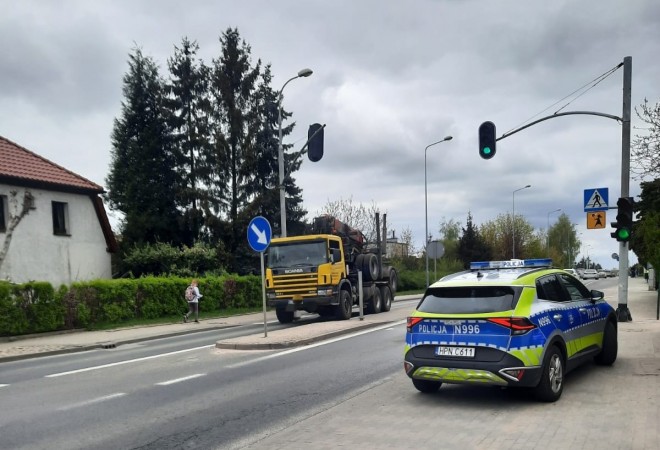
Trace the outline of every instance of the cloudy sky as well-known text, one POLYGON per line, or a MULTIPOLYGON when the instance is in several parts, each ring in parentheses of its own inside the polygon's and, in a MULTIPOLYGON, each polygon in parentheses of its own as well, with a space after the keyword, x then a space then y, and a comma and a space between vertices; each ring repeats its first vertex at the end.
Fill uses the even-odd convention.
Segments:
MULTIPOLYGON (((167 59, 185 35, 200 44, 200 56, 208 63, 220 53, 219 35, 229 27, 236 28, 252 49, 253 59, 272 64, 275 89, 303 68, 312 68, 313 76, 292 81, 284 92, 284 105, 298 125, 289 142, 305 143, 308 124, 325 123, 325 157, 315 164, 306 160, 296 177, 311 217, 329 201, 351 197, 355 203, 376 204, 388 215, 389 230, 411 229, 418 246, 422 244, 425 224, 424 191, 425 147, 451 134, 453 140, 432 146, 427 153, 429 231, 437 238, 440 221, 452 219, 463 224, 470 210, 477 225, 513 210, 513 191, 530 183, 532 187, 515 193, 515 212, 543 230, 560 215, 550 212, 560 208, 578 225, 584 253, 605 267, 616 267, 610 256, 619 246, 609 235, 613 212, 608 213, 606 230, 587 230, 583 201, 584 189, 608 187, 611 206, 621 190, 621 125, 614 120, 593 116, 570 116, 549 120, 498 142, 496 157, 487 161, 478 157, 478 125, 488 119, 497 125, 498 135, 561 108, 567 101, 556 103, 619 64, 625 56, 632 56, 632 105, 660 101, 660 3, 656 0, 362 0, 213 0, 113 0, 0 0, 0 135, 104 186, 109 169, 113 119, 120 114, 122 78, 127 70, 127 55, 136 45, 158 62, 166 75, 167 59)), ((621 117, 623 73, 620 69, 566 107, 563 111, 596 111, 621 117)), ((639 195, 639 180, 630 179, 630 194, 639 195)), ((641 126, 633 111, 633 126, 641 126)))

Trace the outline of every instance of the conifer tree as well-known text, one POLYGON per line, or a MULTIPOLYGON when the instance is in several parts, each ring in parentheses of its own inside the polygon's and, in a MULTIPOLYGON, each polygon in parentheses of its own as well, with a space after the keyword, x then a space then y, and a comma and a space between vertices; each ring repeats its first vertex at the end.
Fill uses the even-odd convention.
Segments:
POLYGON ((175 55, 167 61, 171 76, 166 86, 166 104, 168 111, 168 120, 172 131, 173 151, 176 158, 176 168, 182 179, 177 198, 182 214, 183 243, 190 245, 200 239, 206 216, 211 215, 209 194, 206 188, 211 182, 216 164, 210 143, 209 128, 210 105, 208 88, 209 80, 209 68, 196 58, 199 47, 197 43, 184 37, 180 47, 175 47, 175 55))
POLYGON ((172 150, 170 135, 163 111, 163 82, 158 72, 158 67, 151 57, 144 56, 139 48, 135 48, 129 56, 129 68, 123 79, 123 96, 120 118, 115 118, 111 140, 112 144, 110 172, 106 180, 108 191, 106 197, 112 208, 123 213, 122 234, 122 245, 124 249, 135 244, 161 242, 179 244, 178 213, 176 208, 175 197, 179 180, 174 168, 176 163, 172 150))

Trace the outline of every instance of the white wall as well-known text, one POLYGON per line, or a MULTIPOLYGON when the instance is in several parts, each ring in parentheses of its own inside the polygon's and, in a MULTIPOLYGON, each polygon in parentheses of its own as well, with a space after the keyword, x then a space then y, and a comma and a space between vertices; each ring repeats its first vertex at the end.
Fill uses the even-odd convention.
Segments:
MULTIPOLYGON (((35 208, 26 215, 15 229, 6 258, 0 267, 0 278, 19 283, 29 281, 49 281, 56 289, 62 284, 68 285, 75 281, 83 281, 101 278, 111 278, 111 254, 106 251, 107 245, 91 199, 85 195, 63 193, 27 188, 33 195, 35 208), (52 208, 52 201, 67 203, 69 236, 55 235, 53 231, 52 208)), ((7 195, 8 203, 6 221, 9 225, 10 214, 19 214, 12 203, 11 190, 16 190, 18 203, 22 202, 25 189, 0 184, 0 195, 7 195)), ((0 233, 0 248, 5 244, 6 233, 0 233)))

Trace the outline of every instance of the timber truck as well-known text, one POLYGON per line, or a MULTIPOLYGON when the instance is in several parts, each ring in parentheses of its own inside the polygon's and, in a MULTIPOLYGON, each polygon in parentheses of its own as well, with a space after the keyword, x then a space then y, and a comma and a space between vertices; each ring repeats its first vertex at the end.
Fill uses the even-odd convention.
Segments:
POLYGON ((291 323, 304 311, 342 320, 351 319, 353 307, 360 304, 360 294, 362 294, 362 306, 368 315, 390 310, 398 283, 398 272, 387 263, 384 255, 386 231, 386 215, 383 215, 383 231, 381 240, 379 213, 375 215, 376 229, 376 244, 369 243, 362 232, 342 222, 329 214, 314 218, 311 230, 312 234, 277 238, 272 239, 266 253, 267 263, 265 277, 267 305, 275 309, 279 323, 291 323), (359 286, 359 273, 362 274, 362 287, 359 286))

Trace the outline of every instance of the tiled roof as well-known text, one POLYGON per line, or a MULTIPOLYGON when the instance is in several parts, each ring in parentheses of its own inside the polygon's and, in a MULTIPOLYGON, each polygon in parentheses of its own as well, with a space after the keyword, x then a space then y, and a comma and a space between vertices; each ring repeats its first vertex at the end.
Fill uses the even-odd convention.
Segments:
POLYGON ((0 177, 22 180, 27 183, 34 183, 40 185, 52 185, 53 189, 62 188, 86 190, 98 193, 103 192, 103 188, 87 179, 68 170, 26 149, 0 135, 0 177))

